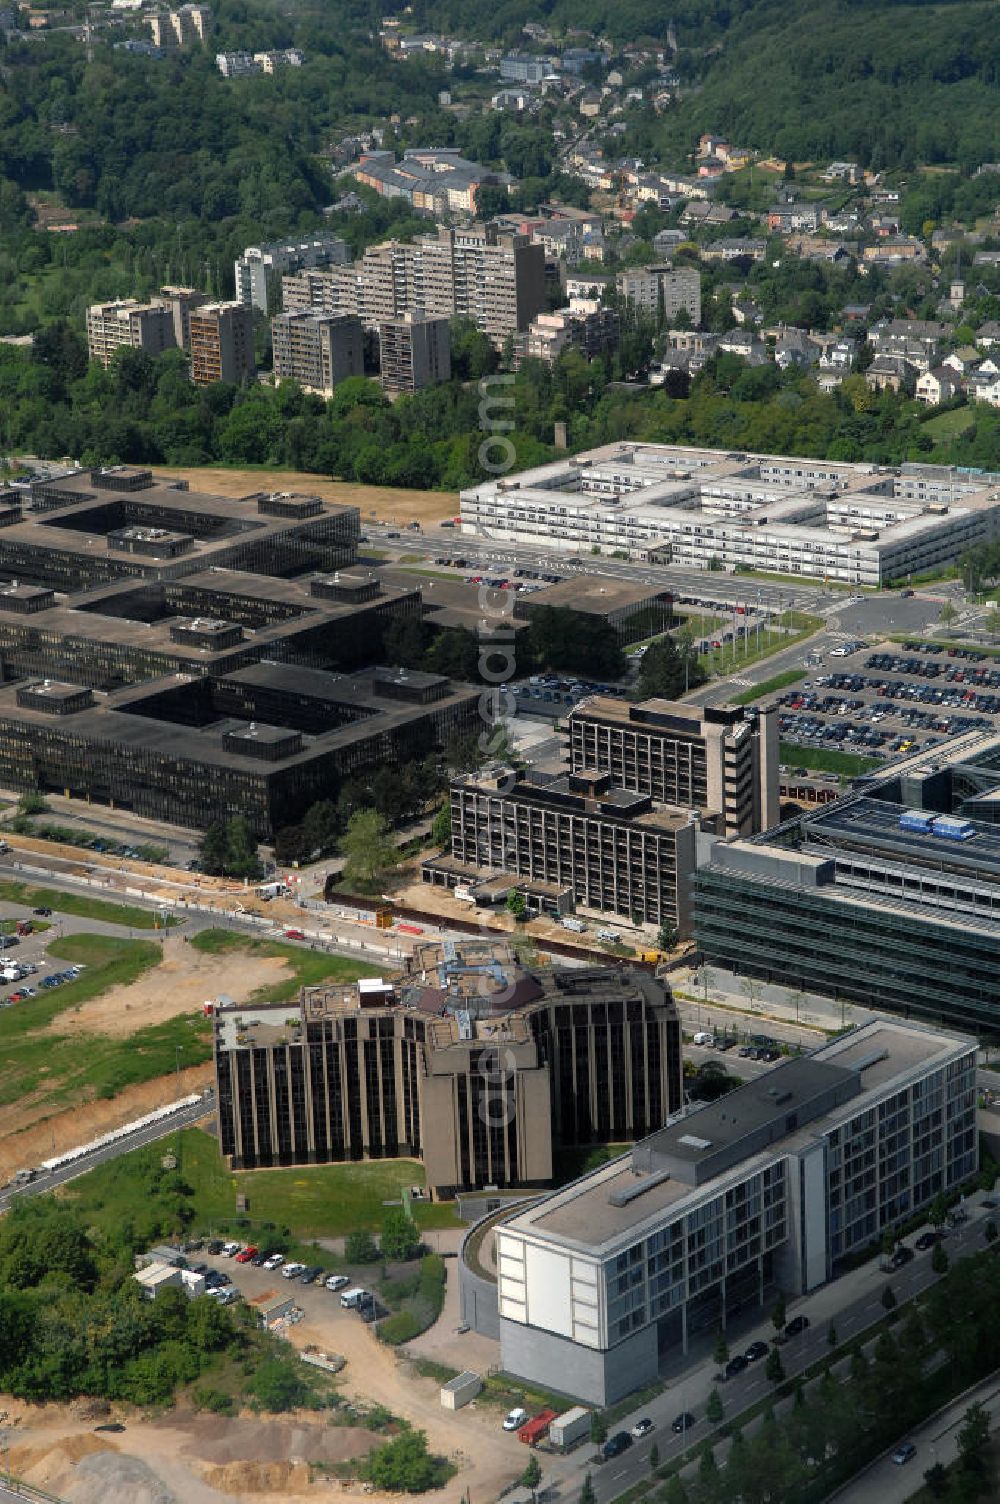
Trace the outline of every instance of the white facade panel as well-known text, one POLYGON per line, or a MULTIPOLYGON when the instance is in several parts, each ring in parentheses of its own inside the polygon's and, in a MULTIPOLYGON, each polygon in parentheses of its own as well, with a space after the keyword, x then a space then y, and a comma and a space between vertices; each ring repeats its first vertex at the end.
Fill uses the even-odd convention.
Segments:
POLYGON ((573 1307, 571 1293, 572 1259, 563 1252, 533 1244, 526 1244, 527 1300, 528 1319, 531 1324, 567 1337, 573 1337, 573 1307))

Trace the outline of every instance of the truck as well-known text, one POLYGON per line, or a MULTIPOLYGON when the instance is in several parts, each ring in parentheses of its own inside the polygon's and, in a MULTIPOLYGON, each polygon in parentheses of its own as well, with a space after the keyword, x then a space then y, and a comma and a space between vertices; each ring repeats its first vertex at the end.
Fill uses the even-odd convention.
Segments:
POLYGON ((256 891, 258 897, 264 901, 268 901, 280 897, 287 892, 287 885, 279 881, 271 881, 258 887, 256 891))
POLYGON ((547 1435, 552 1421, 556 1419, 556 1411, 549 1409, 543 1409, 540 1413, 520 1427, 517 1434, 520 1441, 530 1446, 534 1446, 547 1435))
POLYGON ((368 1299, 368 1292, 364 1289, 360 1287, 353 1287, 342 1294, 340 1302, 342 1308, 347 1309, 357 1309, 362 1303, 368 1299))
POLYGON ((590 1411, 583 1407, 577 1406, 557 1416, 551 1423, 549 1430, 549 1439, 554 1445, 567 1449, 590 1435, 591 1415, 590 1411))
POLYGON ((38 1173, 37 1169, 32 1167, 17 1170, 10 1183, 15 1186, 24 1186, 33 1182, 37 1177, 38 1173))
POLYGON ((562 918, 561 923, 563 928, 575 933, 581 933, 585 932, 586 927, 583 921, 574 917, 568 916, 562 918))

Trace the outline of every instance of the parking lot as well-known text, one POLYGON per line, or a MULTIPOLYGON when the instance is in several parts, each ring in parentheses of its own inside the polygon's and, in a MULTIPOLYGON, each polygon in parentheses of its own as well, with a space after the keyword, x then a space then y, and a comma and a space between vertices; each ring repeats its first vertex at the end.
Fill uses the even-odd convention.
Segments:
POLYGON ((836 665, 780 696, 779 732, 782 742, 884 757, 928 749, 945 738, 970 731, 992 732, 1000 723, 1000 662, 979 651, 924 642, 848 645, 851 650, 838 657, 836 665))
MULTIPOLYGON (((40 932, 33 928, 27 933, 14 933, 13 921, 8 921, 10 932, 0 936, 0 1008, 6 1008, 74 980, 83 971, 81 966, 64 966, 48 957, 46 950, 47 943, 55 934, 47 929, 40 932)), ((33 922, 22 920, 18 922, 22 927, 33 922)))

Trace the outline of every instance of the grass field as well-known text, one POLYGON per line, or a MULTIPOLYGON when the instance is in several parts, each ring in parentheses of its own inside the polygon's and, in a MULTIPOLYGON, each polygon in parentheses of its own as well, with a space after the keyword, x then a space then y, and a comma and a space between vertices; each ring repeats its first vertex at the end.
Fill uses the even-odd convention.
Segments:
POLYGON ((52 1111, 91 1097, 110 1098, 125 1088, 174 1071, 176 1063, 187 1067, 210 1059, 209 1033, 203 1018, 181 1017, 120 1037, 58 1033, 58 1016, 117 985, 131 983, 161 960, 160 946, 154 942, 81 934, 54 941, 49 947, 49 955, 86 968, 76 980, 0 1011, 0 1107, 27 1097, 40 1097, 52 1111))
MULTIPOLYGON (((113 903, 81 894, 66 893, 60 890, 32 886, 21 882, 3 881, 0 885, 0 900, 30 907, 48 907, 56 912, 133 928, 150 929, 161 927, 162 922, 156 912, 133 905, 113 903)), ((169 926, 177 922, 172 918, 168 918, 169 926)))
POLYGON ((774 636, 763 630, 758 641, 756 631, 749 632, 745 640, 726 644, 722 647, 700 656, 699 660, 709 673, 726 674, 749 666, 796 645, 821 629, 824 624, 821 618, 797 611, 786 611, 777 618, 777 622, 784 630, 774 636))
POLYGON ((300 987, 317 985, 323 982, 351 981, 381 974, 381 969, 340 956, 306 950, 300 947, 270 940, 260 940, 223 930, 206 930, 192 937, 190 946, 205 953, 222 956, 238 951, 246 954, 280 958, 293 970, 292 976, 271 986, 260 988, 252 996, 252 1002, 286 1001, 295 997, 300 987))
POLYGON ((733 703, 740 705, 746 705, 766 696, 777 693, 805 678, 805 670, 790 669, 776 675, 754 686, 736 697, 733 703))
POLYGON ((937 443, 944 443, 959 437, 976 423, 974 414, 966 405, 941 413, 923 424, 923 431, 931 436, 937 443))
MULTIPOLYGON (((229 1170, 213 1137, 192 1127, 171 1136, 169 1140, 132 1151, 70 1183, 63 1193, 86 1211, 89 1224, 99 1228, 111 1228, 125 1218, 133 1218, 166 1147, 177 1154, 179 1176, 190 1189, 194 1209, 193 1232, 225 1231, 225 1224, 237 1225, 236 1195, 241 1192, 248 1197, 249 1238, 254 1226, 288 1227, 295 1238, 335 1237, 357 1230, 379 1231, 386 1208, 383 1202, 398 1201, 403 1188, 426 1183, 422 1166, 413 1160, 392 1160, 234 1173, 229 1170)), ((412 1203, 414 1219, 425 1230, 460 1225, 450 1204, 412 1203)))
POLYGON ((377 516, 381 522, 405 524, 411 521, 432 522, 458 515, 458 497, 456 493, 417 490, 338 481, 316 474, 263 467, 235 467, 219 465, 193 468, 172 468, 164 474, 187 481, 194 490, 236 498, 262 491, 291 491, 320 496, 327 501, 360 507, 362 532, 367 522, 377 516))
POLYGON ((818 771, 837 773, 845 777, 859 776, 881 765, 881 759, 841 752, 835 749, 811 748, 781 742, 779 753, 782 763, 818 771))

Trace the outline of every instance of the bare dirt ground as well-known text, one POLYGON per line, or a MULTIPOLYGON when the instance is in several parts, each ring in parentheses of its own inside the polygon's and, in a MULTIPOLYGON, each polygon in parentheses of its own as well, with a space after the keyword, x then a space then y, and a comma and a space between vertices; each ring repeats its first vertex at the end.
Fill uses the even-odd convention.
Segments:
POLYGON ((48 1098, 37 1100, 28 1095, 0 1109, 0 1184, 4 1183, 21 1167, 35 1165, 57 1154, 117 1129, 158 1108, 201 1090, 213 1081, 212 1063, 207 1062, 170 1075, 127 1088, 109 1100, 102 1099, 78 1104, 51 1116, 48 1098))
MULTIPOLYGON (((331 1484, 311 1480, 309 1463, 342 1461, 365 1454, 379 1438, 365 1428, 324 1424, 309 1412, 266 1418, 246 1414, 229 1420, 195 1413, 183 1406, 151 1422, 125 1415, 126 1431, 115 1435, 96 1435, 92 1427, 110 1414, 108 1406, 80 1404, 69 1406, 28 1406, 2 1396, 10 1440, 9 1465, 14 1474, 72 1504, 239 1504, 283 1504, 290 1499, 330 1499, 331 1484)), ((334 1484, 337 1497, 351 1504, 364 1497, 361 1491, 334 1484)))
POLYGON ((219 468, 208 466, 158 472, 158 476, 186 480, 192 489, 228 497, 238 498, 261 491, 296 491, 320 496, 325 500, 360 507, 362 525, 376 518, 388 523, 435 522, 458 514, 458 496, 453 493, 410 490, 391 487, 372 486, 331 480, 309 473, 280 470, 219 468))
POLYGON ((123 1036, 185 1013, 201 1011, 202 1003, 224 992, 241 1002, 257 989, 286 979, 291 972, 282 958, 254 956, 234 951, 218 957, 194 949, 180 937, 168 935, 164 943, 164 961, 131 984, 118 986, 72 1010, 58 1015, 49 1026, 51 1032, 62 1034, 81 1032, 123 1036))

